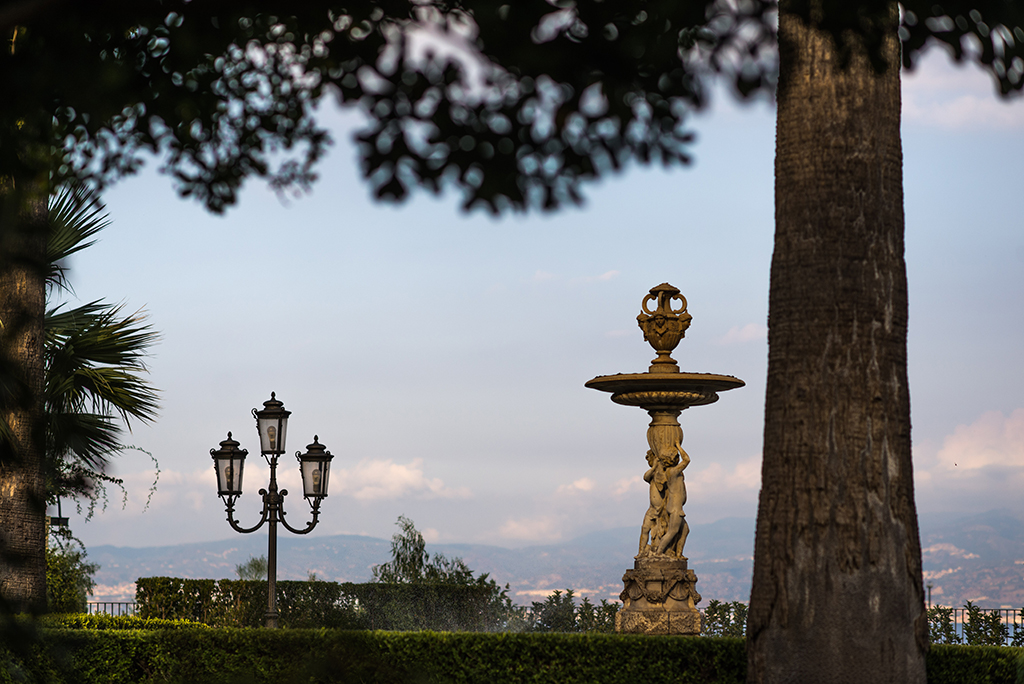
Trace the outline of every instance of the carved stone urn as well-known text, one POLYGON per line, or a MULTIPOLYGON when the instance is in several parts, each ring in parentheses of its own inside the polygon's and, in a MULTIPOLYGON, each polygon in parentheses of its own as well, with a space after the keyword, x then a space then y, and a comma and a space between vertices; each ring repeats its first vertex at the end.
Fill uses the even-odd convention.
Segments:
POLYGON ((696 635, 701 633, 701 617, 696 607, 702 598, 696 590, 697 575, 688 566, 683 550, 689 530, 683 507, 686 502, 684 470, 690 462, 690 457, 682 447, 683 433, 677 418, 685 408, 717 402, 719 392, 744 386, 744 382, 732 376, 681 372, 671 353, 683 338, 693 318, 687 311, 687 301, 674 286, 664 283, 652 289, 642 301, 638 324, 657 355, 646 373, 599 376, 587 382, 586 387, 608 392, 616 404, 641 407, 652 417, 647 432, 648 449, 645 456, 648 467, 643 479, 649 484, 650 504, 641 528, 639 545, 633 569, 626 571, 623 577, 624 588, 620 596, 623 606, 616 617, 616 630, 625 633, 696 635))

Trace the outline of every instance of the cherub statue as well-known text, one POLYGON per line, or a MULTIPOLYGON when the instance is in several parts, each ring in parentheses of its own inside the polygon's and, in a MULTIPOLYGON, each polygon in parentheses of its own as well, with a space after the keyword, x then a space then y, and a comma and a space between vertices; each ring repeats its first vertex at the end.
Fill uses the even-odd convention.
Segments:
POLYGON ((659 524, 664 516, 664 491, 666 483, 665 473, 653 450, 647 450, 646 459, 650 467, 642 478, 650 484, 650 506, 645 514, 640 537, 639 549, 637 558, 650 554, 653 547, 657 546, 662 530, 659 524))
POLYGON ((675 445, 675 453, 668 458, 665 452, 658 455, 658 461, 664 473, 665 481, 664 496, 664 509, 667 515, 664 531, 657 545, 655 553, 659 555, 670 555, 686 560, 682 553, 689 530, 683 510, 687 497, 683 470, 690 464, 690 458, 677 441, 675 445))

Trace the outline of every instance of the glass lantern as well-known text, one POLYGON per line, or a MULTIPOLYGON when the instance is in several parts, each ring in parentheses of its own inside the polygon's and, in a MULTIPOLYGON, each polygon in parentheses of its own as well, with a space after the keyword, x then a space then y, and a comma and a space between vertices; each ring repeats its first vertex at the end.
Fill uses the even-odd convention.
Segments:
POLYGON ((226 440, 220 442, 220 449, 210 451, 214 463, 218 485, 218 495, 222 497, 228 496, 232 497, 242 495, 242 477, 245 458, 248 452, 238 448, 239 442, 232 439, 232 433, 228 432, 226 440))
POLYGON ((329 468, 333 455, 318 442, 318 436, 315 436, 312 444, 307 445, 307 451, 304 455, 296 451, 296 456, 299 462, 303 486, 303 495, 307 498, 321 499, 326 497, 328 490, 329 468))
POLYGON ((265 455, 278 455, 284 453, 288 418, 291 412, 284 409, 283 403, 276 399, 276 394, 272 392, 271 399, 263 403, 264 408, 259 411, 253 408, 253 414, 257 421, 257 426, 261 443, 261 453, 265 455))

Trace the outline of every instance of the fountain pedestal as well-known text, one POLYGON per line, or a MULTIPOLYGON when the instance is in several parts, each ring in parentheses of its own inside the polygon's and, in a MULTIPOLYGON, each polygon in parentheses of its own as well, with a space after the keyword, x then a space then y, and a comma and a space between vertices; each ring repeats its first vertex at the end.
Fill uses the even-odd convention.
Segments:
POLYGON ((702 599, 695 587, 697 580, 696 574, 687 567, 687 558, 643 557, 636 559, 633 570, 627 570, 623 576, 624 589, 619 596, 624 605, 616 615, 616 631, 624 633, 698 635, 701 631, 701 616, 695 605, 702 599))
POLYGON ((682 552, 690 529, 683 509, 687 497, 683 471, 690 462, 690 456, 682 449, 683 433, 677 418, 685 408, 716 402, 719 392, 743 386, 743 381, 731 376, 681 372, 671 353, 684 336, 692 318, 686 310, 686 300, 676 288, 666 283, 652 289, 644 299, 638 321, 646 339, 658 353, 647 373, 599 376, 586 383, 587 387, 611 393, 613 402, 645 409, 652 418, 647 431, 648 450, 646 456, 648 467, 643 479, 650 484, 650 507, 645 514, 634 568, 623 575, 624 588, 620 596, 623 606, 616 617, 616 631, 626 633, 696 635, 701 633, 701 616, 696 607, 702 598, 695 588, 697 578, 682 552), (658 303, 653 311, 647 307, 652 300, 658 303), (673 299, 682 303, 678 309, 672 307, 673 299))

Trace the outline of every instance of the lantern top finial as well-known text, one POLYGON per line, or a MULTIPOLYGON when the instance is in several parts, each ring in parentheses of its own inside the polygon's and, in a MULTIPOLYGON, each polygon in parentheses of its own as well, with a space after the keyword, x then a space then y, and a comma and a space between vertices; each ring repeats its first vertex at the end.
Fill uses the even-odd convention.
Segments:
POLYGON ((239 449, 240 443, 232 438, 232 432, 227 432, 227 439, 220 442, 220 449, 215 450, 211 448, 210 453, 215 457, 219 455, 228 455, 243 451, 239 449))

